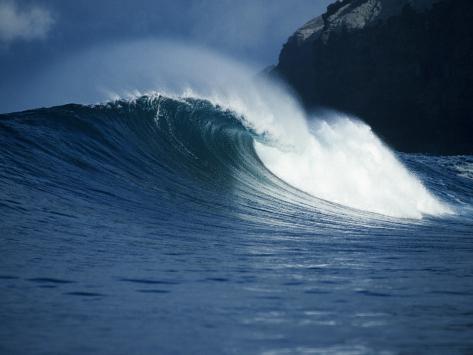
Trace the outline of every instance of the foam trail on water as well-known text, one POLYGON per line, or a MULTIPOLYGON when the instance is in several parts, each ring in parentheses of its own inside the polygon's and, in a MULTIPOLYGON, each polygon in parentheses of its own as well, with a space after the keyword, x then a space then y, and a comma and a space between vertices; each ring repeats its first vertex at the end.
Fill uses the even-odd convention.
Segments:
POLYGON ((317 120, 310 128, 307 124, 305 115, 295 99, 280 85, 262 80, 254 80, 254 70, 204 49, 166 41, 145 40, 88 50, 65 61, 31 83, 29 91, 25 90, 25 101, 46 104, 57 104, 69 102, 91 103, 109 98, 111 92, 120 97, 136 95, 158 89, 170 94, 203 98, 241 115, 245 125, 259 136, 255 145, 257 153, 267 168, 280 178, 295 187, 314 196, 351 207, 396 217, 420 218, 425 214, 437 215, 449 212, 449 208, 436 199, 396 158, 394 154, 377 138, 367 125, 339 114, 332 114, 330 120, 317 120))

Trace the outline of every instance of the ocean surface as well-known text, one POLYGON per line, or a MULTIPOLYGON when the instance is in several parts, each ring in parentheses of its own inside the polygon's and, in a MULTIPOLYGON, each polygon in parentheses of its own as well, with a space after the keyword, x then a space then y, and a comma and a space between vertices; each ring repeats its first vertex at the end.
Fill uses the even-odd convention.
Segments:
POLYGON ((263 127, 275 127, 275 117, 259 124, 247 113, 258 116, 254 109, 239 111, 206 98, 154 95, 96 105, 68 105, 0 115, 0 354, 234 354, 464 354, 473 353, 473 156, 442 157, 391 152, 364 124, 349 118, 314 120, 306 133, 288 132, 285 125, 272 133, 263 127), (305 143, 282 143, 277 134, 304 137, 305 143))

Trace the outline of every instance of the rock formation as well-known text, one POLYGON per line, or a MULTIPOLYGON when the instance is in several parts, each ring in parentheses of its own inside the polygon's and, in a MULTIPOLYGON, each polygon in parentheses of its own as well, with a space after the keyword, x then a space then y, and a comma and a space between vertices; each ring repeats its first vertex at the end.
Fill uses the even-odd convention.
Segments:
POLYGON ((354 114, 364 120, 389 144, 400 151, 442 154, 473 154, 473 111, 470 107, 473 102, 473 0, 339 0, 328 7, 325 14, 308 22, 292 35, 282 49, 277 67, 271 72, 287 81, 300 96, 306 108, 328 107, 354 114))

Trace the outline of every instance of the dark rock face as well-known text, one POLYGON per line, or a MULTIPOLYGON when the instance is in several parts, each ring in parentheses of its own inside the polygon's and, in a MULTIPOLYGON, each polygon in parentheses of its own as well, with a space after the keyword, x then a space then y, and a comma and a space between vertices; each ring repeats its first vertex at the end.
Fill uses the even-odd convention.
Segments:
POLYGON ((473 0, 341 0, 330 6, 326 14, 308 23, 294 34, 285 45, 280 55, 279 64, 273 72, 285 79, 297 92, 308 109, 325 106, 352 113, 362 118, 390 145, 401 151, 443 154, 473 154, 473 32, 473 0))

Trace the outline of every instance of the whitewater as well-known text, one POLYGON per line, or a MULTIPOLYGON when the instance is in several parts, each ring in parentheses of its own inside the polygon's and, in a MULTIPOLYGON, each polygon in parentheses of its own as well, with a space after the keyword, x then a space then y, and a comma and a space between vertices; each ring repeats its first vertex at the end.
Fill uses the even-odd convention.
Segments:
POLYGON ((473 156, 444 157, 399 153, 389 148, 362 119, 328 109, 307 113, 302 109, 295 95, 281 83, 256 76, 252 68, 204 49, 167 41, 148 40, 90 49, 62 61, 35 78, 21 92, 30 110, 0 115, 0 208, 2 259, 0 263, 1 300, 0 352, 15 353, 253 353, 276 354, 331 353, 351 354, 447 351, 461 353, 471 349, 473 218, 473 156))

